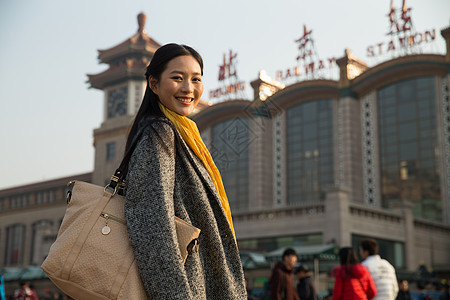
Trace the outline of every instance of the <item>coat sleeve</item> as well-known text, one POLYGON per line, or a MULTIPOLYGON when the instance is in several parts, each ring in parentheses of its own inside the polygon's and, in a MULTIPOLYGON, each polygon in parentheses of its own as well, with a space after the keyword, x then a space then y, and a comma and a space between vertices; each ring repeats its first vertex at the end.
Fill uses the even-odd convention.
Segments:
MULTIPOLYGON (((317 300, 317 293, 313 284, 311 280, 308 281, 309 291, 309 299, 317 300)), ((300 300, 302 300, 301 298, 300 300)))
POLYGON ((367 282, 367 291, 365 291, 368 299, 370 300, 370 299, 374 298, 377 292, 376 287, 372 278, 368 270, 366 268, 365 273, 365 278, 367 282))
POLYGON ((172 128, 167 124, 160 122, 153 122, 144 132, 132 156, 128 170, 125 209, 128 232, 131 244, 134 251, 139 272, 148 296, 151 300, 166 299, 192 299, 192 296, 178 245, 175 226, 173 197, 175 178, 175 137, 172 128))
POLYGON ((332 300, 339 300, 343 299, 343 284, 344 284, 343 280, 339 274, 337 274, 335 280, 333 291, 332 300))
POLYGON ((390 268, 392 284, 393 284, 393 291, 394 295, 397 295, 399 290, 398 283, 395 271, 395 269, 392 265, 388 263, 390 268))
POLYGON ((271 294, 271 300, 281 300, 281 280, 282 280, 281 276, 284 276, 283 272, 281 270, 277 269, 272 273, 272 275, 270 284, 271 294))

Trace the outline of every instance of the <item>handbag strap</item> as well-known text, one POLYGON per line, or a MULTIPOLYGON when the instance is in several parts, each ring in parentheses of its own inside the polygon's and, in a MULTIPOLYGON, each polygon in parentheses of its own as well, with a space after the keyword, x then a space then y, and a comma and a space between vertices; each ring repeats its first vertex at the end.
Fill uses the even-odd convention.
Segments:
MULTIPOLYGON (((114 189, 113 196, 117 193, 121 194, 123 192, 124 184, 124 179, 127 173, 128 169, 129 162, 134 151, 140 138, 145 130, 144 126, 138 133, 135 137, 131 145, 125 154, 119 166, 114 173, 111 178, 110 182, 105 186, 105 192, 109 188, 114 189)), ((167 120, 162 118, 151 118, 149 125, 156 121, 161 121, 166 123, 170 126, 175 130, 175 128, 173 124, 167 120)), ((174 138, 178 139, 177 133, 174 138)))
POLYGON ((119 166, 114 173, 111 178, 109 184, 107 184, 105 188, 105 193, 108 188, 110 188, 114 190, 113 195, 114 195, 118 192, 123 189, 123 184, 124 176, 126 175, 128 167, 129 160, 130 160, 136 146, 144 130, 145 129, 141 129, 136 136, 128 150, 126 152, 119 166))

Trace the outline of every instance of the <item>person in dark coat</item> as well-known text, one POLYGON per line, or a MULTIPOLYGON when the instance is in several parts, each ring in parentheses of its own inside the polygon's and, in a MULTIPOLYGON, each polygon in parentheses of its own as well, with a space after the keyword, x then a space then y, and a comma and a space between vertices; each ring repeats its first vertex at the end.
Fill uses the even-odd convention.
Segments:
POLYGON ((447 281, 444 285, 444 289, 443 291, 439 296, 439 300, 450 300, 450 281, 447 281))
POLYGON ((317 296, 316 291, 311 278, 311 274, 308 267, 305 265, 300 265, 299 267, 295 268, 294 273, 297 277, 298 278, 297 289, 298 294, 301 300, 317 300, 317 296))
POLYGON ((136 139, 137 143, 128 166, 124 191, 126 224, 131 245, 134 252, 139 273, 148 297, 153 300, 195 300, 220 299, 241 300, 247 298, 244 281, 244 276, 233 227, 230 208, 220 174, 202 140, 195 122, 186 117, 193 112, 201 97, 203 90, 202 76, 203 72, 202 58, 193 48, 184 45, 168 44, 159 48, 154 54, 147 68, 146 77, 148 83, 143 100, 127 139, 126 150, 130 149, 136 139), (198 240, 199 247, 192 247, 184 263, 179 247, 175 222, 175 216, 196 227, 201 230, 198 240))
POLYGON ((397 295, 396 300, 410 300, 412 299, 411 296, 409 289, 408 282, 407 280, 401 280, 399 283, 399 291, 397 295))
POLYGON ((273 269, 270 281, 271 300, 299 300, 299 298, 296 289, 295 289, 292 275, 293 273, 293 269, 298 260, 296 252, 291 248, 289 248, 284 251, 282 258, 282 261, 277 263, 273 269))

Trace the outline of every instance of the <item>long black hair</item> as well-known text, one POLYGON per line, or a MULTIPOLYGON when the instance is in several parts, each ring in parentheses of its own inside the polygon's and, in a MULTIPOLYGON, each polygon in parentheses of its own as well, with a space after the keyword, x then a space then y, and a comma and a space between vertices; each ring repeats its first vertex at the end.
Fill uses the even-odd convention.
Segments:
POLYGON ((360 262, 359 261, 353 248, 349 247, 344 247, 339 250, 340 263, 345 269, 347 276, 352 277, 353 277, 352 270, 352 266, 357 264, 360 262))
POLYGON ((161 75, 166 68, 168 63, 173 59, 180 56, 192 56, 199 63, 201 70, 201 75, 203 75, 203 62, 202 58, 198 52, 189 46, 170 43, 159 48, 155 53, 148 66, 145 74, 147 82, 147 85, 143 99, 128 136, 126 146, 125 153, 127 152, 138 131, 138 126, 140 122, 144 117, 149 116, 163 117, 164 116, 158 105, 159 101, 158 96, 149 88, 149 78, 150 76, 158 81, 160 80, 161 75))

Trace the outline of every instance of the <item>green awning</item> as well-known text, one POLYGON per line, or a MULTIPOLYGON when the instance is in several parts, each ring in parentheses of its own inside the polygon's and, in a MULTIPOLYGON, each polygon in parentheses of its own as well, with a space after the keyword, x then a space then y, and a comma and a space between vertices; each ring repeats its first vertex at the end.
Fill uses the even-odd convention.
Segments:
POLYGON ((23 270, 21 275, 21 279, 24 280, 32 280, 46 278, 47 276, 41 268, 40 266, 30 266, 23 268, 23 270))
POLYGON ((240 253, 241 262, 244 269, 245 270, 259 269, 270 268, 270 264, 263 253, 241 250, 240 253))
POLYGON ((47 276, 40 267, 41 266, 25 266, 27 267, 17 268, 6 268, 0 269, 0 274, 3 278, 5 282, 11 281, 24 280, 33 280, 47 278, 47 276))
POLYGON ((281 260, 283 252, 288 248, 291 248, 295 250, 299 258, 299 260, 303 262, 312 261, 315 259, 318 259, 322 261, 335 261, 339 260, 339 247, 333 244, 323 245, 302 246, 286 247, 280 248, 268 253, 266 256, 270 261, 277 260, 281 260))

